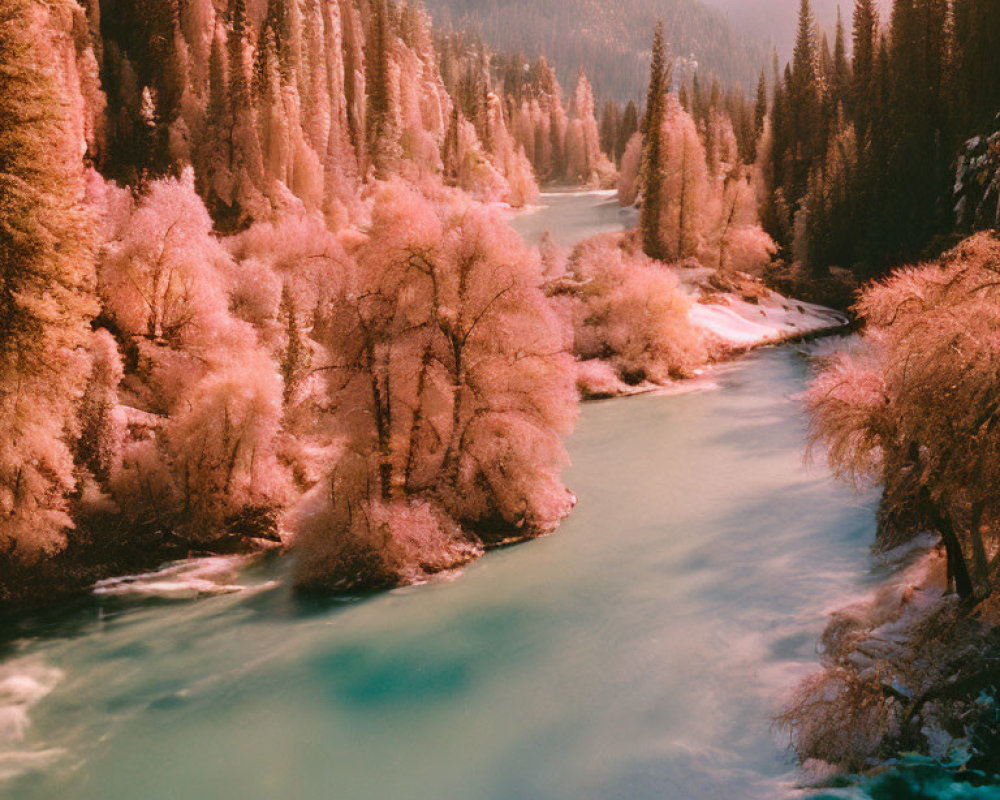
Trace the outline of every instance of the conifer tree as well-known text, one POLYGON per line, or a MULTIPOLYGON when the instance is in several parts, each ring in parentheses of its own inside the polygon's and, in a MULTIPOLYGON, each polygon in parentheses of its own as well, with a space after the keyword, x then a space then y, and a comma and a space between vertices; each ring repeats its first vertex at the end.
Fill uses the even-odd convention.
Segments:
POLYGON ((365 73, 366 99, 366 141, 367 149, 376 178, 386 179, 390 172, 395 136, 389 72, 390 50, 393 33, 390 27, 387 0, 376 0, 373 4, 366 46, 365 73))
POLYGON ((786 177, 786 191, 789 196, 797 198, 804 196, 809 174, 824 138, 822 134, 817 69, 817 59, 814 20, 809 0, 800 0, 799 22, 790 75, 787 85, 787 110, 792 157, 791 174, 786 177))
POLYGON ((640 184, 642 195, 640 214, 640 227, 644 252, 652 258, 661 258, 664 254, 660 233, 662 213, 662 190, 661 161, 663 157, 662 132, 665 109, 665 93, 668 80, 662 22, 657 22, 654 33, 649 85, 647 94, 646 111, 643 124, 644 140, 640 173, 640 184))
POLYGON ((853 31, 852 92, 849 107, 854 116, 857 135, 862 143, 866 140, 871 123, 876 85, 876 54, 878 19, 873 0, 857 0, 853 17, 853 31))
POLYGON ((830 97, 829 104, 835 113, 838 104, 848 110, 850 102, 850 87, 851 83, 850 68, 846 53, 845 36, 840 12, 838 7, 834 48, 832 56, 832 70, 828 80, 828 89, 830 97))
POLYGON ((892 12, 889 46, 890 116, 879 123, 891 130, 892 148, 886 178, 889 195, 886 234, 893 243, 885 257, 894 263, 917 256, 921 244, 948 223, 939 199, 946 196, 953 152, 948 115, 948 90, 947 5, 939 0, 896 0, 892 12))
POLYGON ((444 141, 442 154, 443 172, 443 178, 446 184, 453 186, 458 185, 460 165, 459 138, 459 130, 461 123, 461 111, 457 103, 453 103, 449 126, 444 141))
POLYGON ((1000 12, 994 0, 954 0, 952 8, 955 43, 954 80, 958 121, 965 133, 970 133, 991 122, 1000 108, 1000 12))
POLYGON ((92 220, 83 205, 82 125, 72 117, 82 103, 78 87, 67 86, 59 77, 64 68, 54 44, 45 5, 31 0, 7 0, 0 7, 0 311, 0 547, 16 559, 31 560, 41 552, 58 547, 70 523, 67 498, 75 482, 71 451, 66 442, 81 381, 81 352, 94 310, 91 298, 94 288, 94 237, 92 220))
POLYGON ((358 168, 363 170, 366 159, 366 135, 364 125, 364 107, 363 100, 365 92, 362 75, 361 50, 358 42, 359 34, 354 5, 346 0, 341 0, 341 17, 343 29, 344 97, 349 137, 357 159, 358 168))
POLYGON ((624 154, 628 142, 639 129, 639 121, 638 108, 633 100, 629 100, 625 107, 620 123, 615 149, 615 158, 618 163, 624 154))
POLYGON ((227 38, 228 74, 228 115, 226 123, 229 127, 221 132, 223 136, 222 144, 232 182, 231 189, 227 194, 218 195, 215 209, 217 221, 222 229, 237 229, 257 214, 263 212, 263 199, 260 193, 263 186, 263 164, 250 94, 246 9, 245 0, 230 0, 230 27, 227 38))
POLYGON ((767 84, 764 70, 762 68, 757 87, 754 108, 754 136, 755 140, 759 138, 763 131, 768 112, 768 97, 767 84))
POLYGON ((604 105, 601 116, 600 131, 600 148, 612 160, 617 160, 615 150, 618 138, 620 123, 618 105, 612 100, 607 100, 604 105))

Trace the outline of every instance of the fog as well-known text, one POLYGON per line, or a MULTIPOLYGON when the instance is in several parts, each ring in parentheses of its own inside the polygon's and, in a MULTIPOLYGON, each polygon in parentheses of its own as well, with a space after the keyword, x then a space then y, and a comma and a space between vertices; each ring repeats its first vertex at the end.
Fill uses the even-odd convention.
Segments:
MULTIPOLYGON (((753 36, 769 40, 776 45, 782 59, 789 57, 793 48, 800 0, 702 0, 704 4, 722 10, 745 32, 753 36)), ((832 35, 839 5, 848 33, 854 0, 812 0, 813 11, 819 26, 832 35)), ((884 19, 891 7, 891 0, 876 0, 884 19)))

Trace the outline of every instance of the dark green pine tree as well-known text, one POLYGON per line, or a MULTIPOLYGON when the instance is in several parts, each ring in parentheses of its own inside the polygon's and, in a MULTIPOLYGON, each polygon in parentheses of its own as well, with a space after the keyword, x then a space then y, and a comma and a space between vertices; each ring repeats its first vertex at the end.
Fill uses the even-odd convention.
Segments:
POLYGON ((832 68, 828 80, 828 91, 831 105, 835 113, 838 106, 846 112, 850 110, 851 104, 851 69, 846 52, 845 36, 840 11, 838 6, 835 34, 835 40, 832 58, 832 68))
POLYGON ((788 111, 786 86, 790 81, 790 68, 786 66, 784 78, 779 71, 778 57, 776 50, 772 52, 773 90, 770 113, 771 127, 771 146, 764 168, 765 179, 769 188, 761 213, 762 224, 765 230, 779 246, 782 257, 787 257, 792 241, 791 205, 786 194, 786 178, 793 153, 793 143, 788 111))
POLYGON ((640 212, 640 227, 644 252, 652 258, 661 258, 664 254, 660 233, 662 210, 662 180, 660 174, 662 159, 662 126, 665 109, 665 94, 668 78, 662 22, 657 22, 654 35, 650 76, 643 127, 644 139, 639 179, 642 193, 642 200, 640 212))
POLYGON ((762 134, 767 116, 768 110, 768 96, 766 76, 762 68, 759 78, 756 93, 754 108, 754 135, 756 139, 762 134))
POLYGON ((853 45, 851 92, 848 108, 854 118, 856 131, 859 141, 864 143, 867 139, 871 123, 877 85, 876 68, 876 58, 878 18, 874 0, 857 0, 854 10, 852 35, 853 45))
POLYGON ((962 134, 967 135, 976 132, 993 121, 994 116, 1000 111, 1000 4, 995 0, 953 0, 953 26, 955 41, 954 76, 956 122, 962 134))
POLYGON ((615 153, 616 161, 620 161, 625 151, 628 141, 639 129, 639 118, 637 104, 631 99, 625 107, 619 128, 615 149, 615 153))
POLYGON ((789 140, 786 144, 790 158, 790 168, 784 183, 786 197, 795 202, 805 194, 810 173, 818 157, 821 157, 825 144, 822 121, 817 70, 817 56, 814 20, 809 0, 800 0, 799 23, 789 78, 786 85, 787 101, 786 109, 789 140))
POLYGON ((168 148, 169 128, 180 116, 182 99, 188 80, 187 59, 179 24, 179 8, 177 0, 155 0, 148 5, 149 45, 150 61, 154 66, 151 72, 151 87, 154 91, 157 115, 154 151, 148 154, 149 161, 147 165, 151 174, 162 175, 170 169, 171 155, 168 148))
POLYGON ((620 123, 618 105, 612 100, 607 100, 602 110, 600 128, 600 148, 612 161, 618 161, 615 151, 620 123))
POLYGON ((885 254, 891 251, 892 236, 889 221, 893 211, 889 206, 890 201, 887 165, 896 145, 895 133, 890 124, 892 119, 889 45, 885 37, 879 37, 875 44, 873 79, 870 110, 871 120, 861 168, 863 178, 860 184, 862 193, 858 200, 866 210, 863 238, 861 249, 863 260, 860 270, 856 270, 861 278, 874 277, 883 271, 885 254))
POLYGON ((941 0, 896 0, 893 10, 889 43, 890 114, 886 126, 892 137, 887 177, 889 219, 886 232, 891 244, 889 251, 881 254, 888 265, 919 257, 926 242, 949 225, 949 204, 941 202, 947 197, 954 146, 949 117, 947 4, 941 0))

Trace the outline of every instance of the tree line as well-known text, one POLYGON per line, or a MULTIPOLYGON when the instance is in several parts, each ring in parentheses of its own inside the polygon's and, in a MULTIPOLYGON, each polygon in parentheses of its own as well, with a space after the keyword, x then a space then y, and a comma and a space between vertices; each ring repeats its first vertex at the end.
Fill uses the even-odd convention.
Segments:
MULTIPOLYGON (((780 73, 775 62, 770 80, 767 135, 762 145, 762 166, 767 186, 761 212, 767 229, 788 258, 798 260, 820 277, 831 267, 849 269, 861 281, 880 274, 887 268, 940 249, 954 231, 972 226, 977 221, 960 206, 954 192, 956 157, 966 139, 996 130, 995 116, 1000 109, 1000 9, 987 0, 895 0, 888 19, 880 19, 874 0, 855 2, 849 30, 838 19, 832 51, 817 35, 809 0, 801 0, 797 38, 792 60, 780 73)), ((762 72, 759 93, 763 96, 766 77, 762 72)))

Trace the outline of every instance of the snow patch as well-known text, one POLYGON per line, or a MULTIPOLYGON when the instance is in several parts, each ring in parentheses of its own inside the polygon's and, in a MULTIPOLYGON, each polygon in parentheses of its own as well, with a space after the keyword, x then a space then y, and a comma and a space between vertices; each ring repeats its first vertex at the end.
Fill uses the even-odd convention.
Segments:
POLYGON ((788 299, 770 290, 758 303, 751 303, 732 294, 714 295, 711 303, 695 303, 690 310, 690 321, 728 346, 743 348, 778 342, 808 334, 845 326, 848 321, 845 315, 819 305, 788 299))

